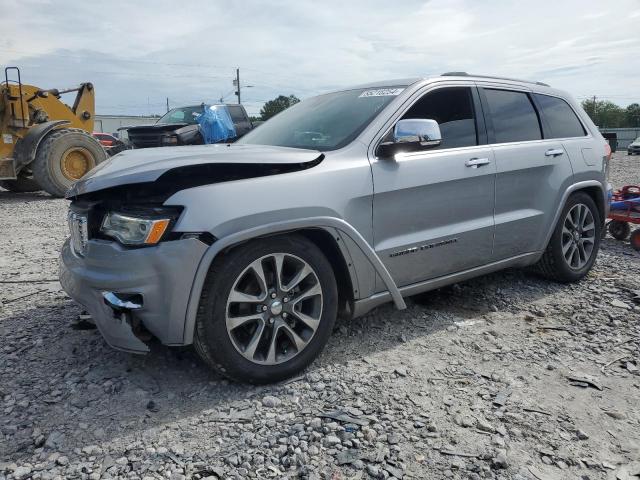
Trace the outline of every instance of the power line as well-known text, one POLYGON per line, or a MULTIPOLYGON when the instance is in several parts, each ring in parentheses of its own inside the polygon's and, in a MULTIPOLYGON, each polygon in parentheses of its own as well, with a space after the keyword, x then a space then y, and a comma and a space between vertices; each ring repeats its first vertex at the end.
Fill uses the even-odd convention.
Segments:
MULTIPOLYGON (((213 68, 230 69, 233 67, 219 65, 203 64, 174 63, 142 60, 137 59, 133 60, 122 59, 113 57, 115 62, 162 65, 167 66, 193 67, 200 68, 213 68)), ((40 55, 49 57, 70 58, 85 60, 88 57, 81 55, 57 54, 52 54, 40 52, 31 52, 0 48, 0 51, 18 53, 26 55, 36 56, 40 55)))
MULTIPOLYGON (((113 62, 159 65, 174 67, 205 68, 212 69, 225 69, 232 70, 237 67, 229 65, 220 65, 197 63, 198 64, 186 63, 180 63, 162 62, 149 60, 131 59, 120 59, 122 58, 111 57, 113 62)), ((87 56, 79 55, 61 54, 37 52, 32 52, 12 49, 0 48, 0 51, 9 52, 33 56, 40 56, 66 58, 72 58, 82 60, 86 60, 87 56)), ((280 74, 275 74, 263 70, 250 67, 243 67, 243 69, 249 70, 260 73, 269 75, 275 78, 287 79, 295 82, 299 82, 292 77, 284 76, 280 74)))
MULTIPOLYGON (((152 77, 157 78, 159 74, 164 78, 188 78, 197 80, 198 79, 206 78, 211 79, 228 80, 230 76, 199 75, 195 76, 188 74, 167 74, 163 72, 153 73, 125 72, 102 70, 87 70, 83 69, 82 72, 84 73, 104 75, 120 75, 136 77, 152 77)), ((38 68, 49 69, 68 70, 68 66, 55 66, 32 64, 23 64, 20 68, 38 68)))

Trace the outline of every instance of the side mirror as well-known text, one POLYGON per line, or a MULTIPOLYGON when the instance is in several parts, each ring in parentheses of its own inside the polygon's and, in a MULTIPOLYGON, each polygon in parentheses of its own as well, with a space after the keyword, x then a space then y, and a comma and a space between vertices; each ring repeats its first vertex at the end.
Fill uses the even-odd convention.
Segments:
POLYGON ((381 143, 379 147, 379 153, 382 156, 390 156, 401 151, 418 151, 434 147, 440 145, 442 140, 441 132, 438 124, 435 120, 427 119, 404 119, 398 121, 394 127, 391 139, 381 143))

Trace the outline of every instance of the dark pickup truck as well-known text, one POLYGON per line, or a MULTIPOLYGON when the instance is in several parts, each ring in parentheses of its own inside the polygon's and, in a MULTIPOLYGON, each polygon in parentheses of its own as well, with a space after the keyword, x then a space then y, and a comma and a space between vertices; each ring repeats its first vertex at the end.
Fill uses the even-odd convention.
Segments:
MULTIPOLYGON (((129 127, 125 127, 130 142, 134 148, 142 148, 185 145, 197 145, 205 143, 196 118, 212 105, 201 104, 196 106, 189 106, 172 109, 163 116, 154 124, 129 127)), ((227 142, 233 142, 241 137, 253 128, 252 124, 243 106, 235 104, 215 105, 225 108, 228 112, 236 131, 236 136, 223 140, 227 142)))

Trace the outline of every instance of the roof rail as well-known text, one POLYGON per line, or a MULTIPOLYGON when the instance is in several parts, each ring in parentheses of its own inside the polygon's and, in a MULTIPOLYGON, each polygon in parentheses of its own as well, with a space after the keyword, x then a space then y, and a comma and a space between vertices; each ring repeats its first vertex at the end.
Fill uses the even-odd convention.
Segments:
POLYGON ((523 80, 505 77, 498 77, 494 76, 480 75, 470 74, 466 72, 457 72, 447 72, 440 75, 443 76, 469 76, 481 78, 500 80, 504 80, 535 84, 537 85, 549 87, 549 85, 545 83, 537 81, 533 81, 523 80))

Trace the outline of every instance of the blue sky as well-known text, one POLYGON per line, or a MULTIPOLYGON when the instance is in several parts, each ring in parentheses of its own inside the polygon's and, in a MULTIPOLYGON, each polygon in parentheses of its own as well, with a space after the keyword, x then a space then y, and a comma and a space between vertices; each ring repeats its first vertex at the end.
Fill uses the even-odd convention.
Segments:
POLYGON ((315 2, 280 0, 229 2, 186 0, 180 3, 166 0, 91 2, 83 0, 0 0, 0 9, 7 18, 0 32, 0 65, 20 65, 24 82, 48 88, 70 86, 88 80, 96 85, 97 114, 136 114, 163 113, 167 96, 172 105, 217 101, 222 95, 227 102, 235 102, 232 81, 239 66, 243 84, 254 86, 243 90, 243 100, 250 113, 257 113, 262 103, 280 94, 294 94, 302 98, 333 89, 374 80, 430 75, 452 70, 538 80, 569 91, 580 99, 596 95, 623 105, 640 100, 640 0, 507 2, 451 0, 413 1, 364 0, 315 2))

